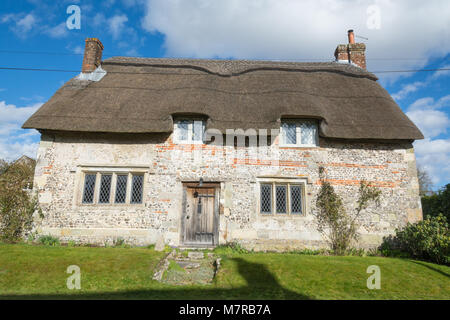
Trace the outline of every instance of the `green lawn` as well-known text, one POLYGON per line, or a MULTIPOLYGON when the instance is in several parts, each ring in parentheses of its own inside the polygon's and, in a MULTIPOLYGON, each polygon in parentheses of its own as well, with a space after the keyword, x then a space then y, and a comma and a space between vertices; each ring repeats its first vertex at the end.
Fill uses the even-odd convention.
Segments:
POLYGON ((165 254, 145 248, 100 248, 78 247, 54 247, 34 246, 22 244, 14 245, 0 244, 0 298, 42 298, 151 299, 450 299, 450 267, 418 261, 376 257, 343 257, 290 254, 270 254, 256 253, 246 254, 222 253, 222 267, 213 284, 204 286, 172 286, 160 283, 151 279, 156 265, 165 254), (69 275, 65 271, 69 265, 78 265, 81 269, 81 290, 69 290, 66 286, 66 280, 69 275), (365 282, 369 276, 366 272, 368 265, 378 265, 381 270, 381 290, 368 290, 365 282))

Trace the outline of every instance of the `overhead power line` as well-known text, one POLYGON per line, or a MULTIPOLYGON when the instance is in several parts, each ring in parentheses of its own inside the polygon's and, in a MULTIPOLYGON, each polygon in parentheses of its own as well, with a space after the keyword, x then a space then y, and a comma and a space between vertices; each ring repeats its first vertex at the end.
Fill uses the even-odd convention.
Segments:
POLYGON ((21 71, 36 71, 53 72, 57 72, 76 73, 80 73, 80 71, 78 70, 71 70, 55 69, 37 68, 30 68, 12 67, 0 67, 0 70, 4 70, 21 71))
MULTIPOLYGON (((48 55, 72 56, 82 56, 85 54, 83 53, 57 52, 39 51, 11 50, 0 50, 0 53, 13 54, 25 54, 48 55)), ((260 59, 250 59, 253 60, 286 61, 329 61, 333 58, 309 58, 291 59, 269 58, 264 58, 260 59)), ((424 58, 368 58, 365 60, 382 60, 389 61, 389 60, 393 61, 397 60, 398 61, 405 61, 409 60, 414 61, 418 61, 429 60, 424 58)), ((105 54, 104 57, 123 56, 123 54, 105 54)), ((236 58, 231 60, 237 60, 236 58)))
MULTIPOLYGON (((79 70, 52 69, 44 68, 34 68, 12 67, 0 67, 0 70, 19 71, 28 71, 51 72, 76 73, 82 72, 79 70)), ((450 71, 450 68, 436 68, 434 69, 426 69, 404 70, 394 70, 372 71, 367 71, 375 74, 384 73, 400 73, 423 72, 433 72, 446 71, 450 71)), ((138 72, 116 71, 109 71, 106 73, 115 74, 147 74, 170 75, 180 75, 179 73, 152 72, 138 72)), ((201 73, 183 73, 182 75, 201 75, 201 73)))

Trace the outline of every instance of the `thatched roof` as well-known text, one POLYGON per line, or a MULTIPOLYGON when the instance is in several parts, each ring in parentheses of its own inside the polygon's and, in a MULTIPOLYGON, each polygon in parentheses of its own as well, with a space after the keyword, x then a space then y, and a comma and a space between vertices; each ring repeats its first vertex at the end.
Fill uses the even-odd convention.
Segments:
POLYGON ((322 137, 353 139, 422 139, 423 135, 401 110, 385 89, 378 84, 374 75, 354 66, 332 62, 328 63, 310 63, 230 60, 157 59, 116 57, 105 60, 101 66, 107 73, 99 82, 72 79, 56 92, 54 96, 26 121, 22 128, 34 128, 44 130, 129 133, 167 132, 173 131, 173 116, 179 114, 195 114, 204 115, 208 118, 207 127, 221 130, 243 128, 268 129, 280 127, 280 118, 287 117, 317 118, 321 120, 320 133, 322 137))

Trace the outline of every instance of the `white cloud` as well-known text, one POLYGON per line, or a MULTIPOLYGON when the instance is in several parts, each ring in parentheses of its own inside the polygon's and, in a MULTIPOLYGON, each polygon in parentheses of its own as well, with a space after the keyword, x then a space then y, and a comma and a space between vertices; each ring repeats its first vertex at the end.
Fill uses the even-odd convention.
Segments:
MULTIPOLYGON (((355 28, 355 34, 368 37, 367 46, 368 67, 371 71, 422 68, 430 57, 442 56, 450 52, 450 37, 448 37, 450 9, 450 1, 390 0, 263 0, 258 1, 240 0, 217 1, 213 0, 193 0, 189 1, 173 0, 147 0, 146 14, 142 22, 143 28, 150 32, 161 32, 165 37, 165 45, 168 56, 256 58, 273 59, 321 59, 332 60, 336 45, 347 42, 346 30, 355 28), (367 24, 369 17, 367 10, 370 5, 376 5, 380 9, 381 29, 369 29, 367 24), (410 59, 408 60, 369 60, 373 58, 410 59)), ((382 74, 383 79, 393 79, 411 74, 382 74)))
POLYGON ((76 46, 73 50, 73 53, 78 54, 82 54, 84 53, 84 49, 80 46, 76 46))
POLYGON ((23 155, 26 155, 32 158, 36 159, 36 155, 39 144, 38 142, 12 142, 0 138, 0 159, 4 159, 9 161, 14 160, 19 158, 23 155))
POLYGON ((408 111, 421 110, 427 110, 438 109, 446 107, 450 107, 450 95, 447 95, 442 97, 436 101, 433 97, 426 97, 418 99, 409 106, 408 111))
POLYGON ((98 27, 103 25, 106 24, 106 19, 103 13, 96 13, 94 17, 92 18, 91 23, 92 26, 97 28, 98 27))
POLYGON ((432 140, 428 138, 416 142, 416 151, 422 154, 431 154, 446 153, 450 153, 450 139, 440 139, 432 140))
POLYGON ((116 15, 108 19, 108 22, 109 30, 112 35, 114 39, 117 39, 125 29, 125 24, 128 20, 127 16, 123 14, 121 15, 116 15))
POLYGON ((439 67, 441 69, 448 69, 446 70, 436 71, 430 78, 434 80, 445 76, 449 76, 450 74, 450 64, 446 64, 439 67))
POLYGON ((64 37, 68 35, 68 30, 66 26, 66 22, 63 22, 52 28, 49 28, 45 31, 50 37, 55 38, 60 38, 64 37))
POLYGON ((20 128, 24 121, 35 112, 43 103, 38 103, 24 107, 18 107, 12 104, 8 104, 4 101, 0 101, 0 159, 14 160, 23 155, 27 155, 35 158, 38 145, 37 139, 36 139, 39 134, 36 130, 24 130, 20 128))
POLYGON ((434 184, 438 185, 443 185, 450 182, 450 139, 440 139, 432 140, 428 138, 426 139, 417 141, 414 143, 415 151, 417 159, 417 163, 428 172, 434 184))
POLYGON ((400 91, 392 95, 392 97, 396 100, 400 100, 404 98, 410 93, 417 91, 420 88, 425 86, 426 84, 426 82, 425 82, 418 81, 413 83, 404 85, 400 91))
POLYGON ((32 31, 37 25, 38 19, 31 13, 26 14, 24 13, 20 13, 16 14, 6 14, 1 17, 0 22, 3 23, 10 24, 10 29, 21 38, 25 38, 31 30, 32 31))
POLYGON ((26 120, 30 116, 43 104, 41 103, 37 103, 30 106, 24 107, 17 107, 14 105, 9 105, 4 101, 0 101, 0 125, 4 125, 8 123, 19 123, 26 120))
MULTIPOLYGON (((437 70, 423 81, 416 81, 416 82, 403 85, 401 90, 391 96, 396 100, 400 100, 403 99, 408 95, 411 93, 415 92, 419 89, 422 88, 427 87, 433 83, 431 82, 438 80, 442 80, 439 78, 445 77, 450 75, 450 70, 449 71, 445 70, 444 71, 440 70, 437 70)), ((443 65, 438 68, 441 69, 450 69, 450 66, 450 65, 443 65)))
POLYGON ((412 111, 408 111, 406 114, 419 128, 421 130, 425 137, 433 138, 443 133, 446 133, 447 129, 450 125, 450 120, 445 112, 437 110, 416 110, 412 111))
POLYGON ((18 21, 16 24, 20 31, 26 33, 32 29, 35 26, 36 22, 36 18, 31 14, 27 14, 26 16, 19 20, 18 21))
POLYGON ((412 103, 407 112, 408 117, 417 125, 424 135, 425 139, 414 142, 415 151, 417 158, 417 163, 423 167, 430 175, 435 184, 440 185, 450 182, 450 138, 439 138, 439 136, 444 136, 450 127, 450 121, 448 113, 445 112, 446 108, 450 106, 450 94, 437 100, 430 97, 421 98, 412 103))

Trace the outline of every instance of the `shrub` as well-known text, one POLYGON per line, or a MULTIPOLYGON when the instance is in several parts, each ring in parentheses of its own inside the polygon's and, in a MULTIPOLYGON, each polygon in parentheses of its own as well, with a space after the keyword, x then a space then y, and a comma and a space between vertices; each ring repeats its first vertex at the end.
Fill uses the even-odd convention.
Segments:
POLYGON ((249 251, 241 246, 242 245, 237 242, 231 242, 224 245, 220 245, 215 248, 214 250, 216 253, 229 254, 240 254, 249 253, 249 251))
POLYGON ((49 246, 59 246, 60 244, 60 243, 59 239, 50 235, 46 235, 39 237, 39 242, 44 245, 49 246))
POLYGON ((73 247, 76 246, 76 242, 74 240, 70 240, 67 242, 67 246, 69 247, 73 247))
POLYGON ((361 182, 359 192, 359 197, 357 203, 356 212, 353 217, 347 214, 343 204, 342 198, 336 193, 332 185, 328 182, 322 176, 324 169, 320 168, 321 181, 322 185, 316 200, 316 204, 318 209, 317 220, 318 231, 324 235, 327 239, 333 252, 338 255, 343 255, 349 252, 349 248, 352 241, 357 241, 359 237, 357 230, 356 220, 360 215, 362 211, 368 207, 370 201, 374 201, 378 204, 379 198, 381 193, 378 189, 371 187, 366 182, 361 182))
POLYGON ((125 248, 131 248, 131 245, 127 244, 123 238, 119 237, 115 239, 114 238, 113 245, 114 247, 125 248))
POLYGON ((35 162, 31 160, 28 162, 21 162, 17 161, 12 163, 8 163, 4 161, 0 163, 0 240, 6 242, 17 242, 23 239, 32 228, 33 220, 33 214, 37 211, 42 218, 42 213, 38 205, 37 197, 32 195, 31 188, 33 179, 35 162))
POLYGON ((402 229, 396 229, 396 235, 385 238, 380 248, 381 252, 385 255, 402 257, 406 256, 422 260, 425 260, 441 264, 449 264, 450 248, 450 233, 448 223, 444 216, 441 214, 436 217, 427 216, 425 220, 417 222, 413 224, 409 223, 402 229))
POLYGON ((450 184, 448 184, 440 190, 435 194, 427 196, 423 196, 421 199, 423 212, 424 216, 430 215, 431 216, 437 216, 442 213, 446 217, 447 221, 450 221, 450 184))

